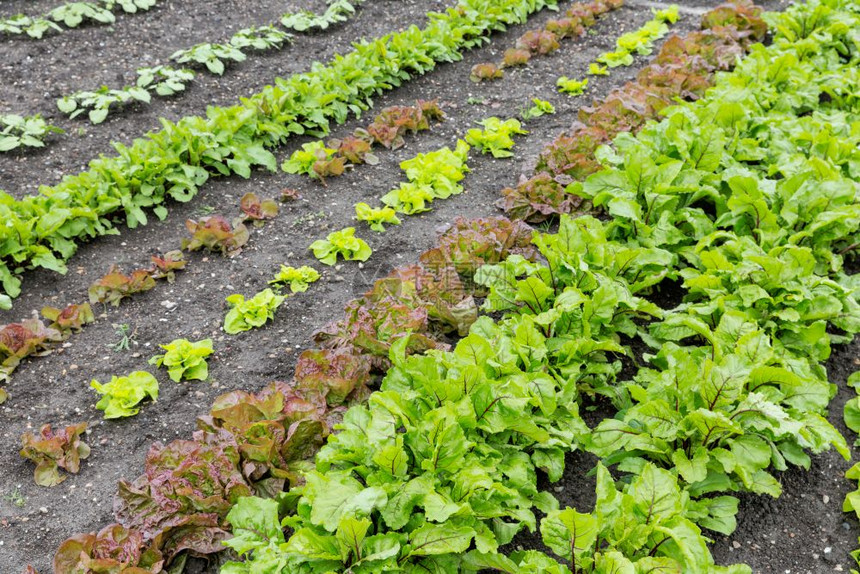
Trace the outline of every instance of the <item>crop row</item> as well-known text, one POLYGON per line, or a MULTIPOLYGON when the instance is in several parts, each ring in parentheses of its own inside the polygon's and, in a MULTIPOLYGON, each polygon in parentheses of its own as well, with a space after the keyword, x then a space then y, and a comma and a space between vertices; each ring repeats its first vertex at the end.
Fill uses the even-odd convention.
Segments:
POLYGON ((503 68, 523 66, 534 57, 547 55, 559 49, 561 40, 580 37, 586 33, 586 29, 594 25, 600 16, 623 5, 623 0, 614 0, 610 1, 599 0, 589 3, 576 2, 566 9, 563 17, 550 20, 541 28, 527 31, 516 40, 515 48, 506 49, 501 64, 496 64, 489 62, 477 64, 471 68, 470 78, 474 81, 501 79, 504 75, 503 68))
POLYGON ((158 0, 99 0, 89 1, 67 2, 56 7, 42 16, 33 17, 22 14, 0 19, 0 33, 15 35, 26 34, 32 38, 40 39, 48 31, 63 31, 60 22, 68 28, 76 28, 84 22, 104 24, 110 24, 115 22, 114 10, 121 9, 127 13, 135 13, 139 11, 147 11, 155 5, 158 0))
MULTIPOLYGON (((96 90, 85 90, 66 95, 57 100, 58 109, 73 118, 86 112, 91 123, 96 124, 104 122, 112 106, 135 102, 150 103, 152 94, 164 97, 171 96, 185 90, 187 84, 194 79, 196 71, 188 69, 175 69, 166 64, 137 69, 137 85, 114 89, 104 86, 96 90)), ((292 41, 292 36, 274 25, 266 25, 239 30, 225 43, 205 42, 174 52, 169 59, 179 64, 198 65, 213 74, 223 75, 227 62, 244 62, 248 50, 261 51, 281 48, 292 41)), ((334 24, 346 21, 356 10, 355 6, 364 1, 334 0, 322 15, 316 15, 310 12, 288 13, 281 17, 280 22, 284 28, 301 31, 323 30, 334 24)))
POLYGON ((735 9, 723 8, 711 12, 705 19, 702 30, 688 35, 684 38, 672 37, 666 41, 654 61, 639 73, 636 80, 614 91, 603 101, 579 111, 580 125, 569 133, 563 134, 541 152, 534 175, 514 188, 506 188, 498 204, 508 216, 536 223, 551 217, 584 209, 582 198, 565 192, 565 187, 572 181, 581 181, 601 168, 595 157, 596 150, 622 132, 636 132, 650 119, 655 119, 663 109, 679 97, 689 101, 700 98, 711 84, 714 72, 729 69, 753 42, 763 39, 767 29, 765 23, 742 4, 735 9))
POLYGON ((351 113, 359 114, 370 106, 372 97, 434 68, 437 62, 459 60, 462 51, 483 43, 489 33, 526 19, 529 14, 549 4, 544 0, 465 0, 447 12, 429 14, 430 24, 357 44, 351 52, 325 65, 317 64, 309 72, 278 80, 259 94, 244 100, 242 105, 226 108, 209 107, 206 117, 187 117, 174 124, 163 119, 163 129, 136 140, 130 147, 115 145, 119 155, 92 160, 89 171, 67 177, 54 187, 42 186, 39 194, 18 200, 0 194, 0 219, 6 223, 0 227, 0 281, 7 296, 16 297, 20 291, 19 273, 38 267, 65 273, 65 261, 74 253, 80 240, 116 232, 117 215, 123 213, 130 228, 147 222, 146 209, 164 218, 167 200, 189 201, 210 177, 235 173, 247 177, 254 166, 276 170, 275 156, 268 149, 286 141, 292 134, 326 134, 331 122, 342 123, 351 113))

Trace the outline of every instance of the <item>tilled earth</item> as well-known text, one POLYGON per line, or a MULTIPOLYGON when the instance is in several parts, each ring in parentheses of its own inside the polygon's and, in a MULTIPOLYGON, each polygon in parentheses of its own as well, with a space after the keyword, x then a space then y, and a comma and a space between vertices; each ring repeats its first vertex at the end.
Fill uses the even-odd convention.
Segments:
MULTIPOLYGON (((339 316, 345 303, 394 266, 410 263, 431 246, 438 231, 457 216, 477 217, 497 214, 493 204, 503 187, 514 185, 546 142, 571 125, 578 109, 634 77, 647 58, 608 77, 592 77, 585 98, 569 98, 554 91, 558 75, 582 76, 589 62, 613 45, 616 37, 645 23, 655 2, 636 1, 609 15, 580 40, 564 41, 561 49, 494 83, 472 84, 468 77, 472 64, 499 58, 521 33, 552 17, 551 11, 535 15, 527 24, 498 35, 487 46, 379 98, 376 108, 438 97, 449 118, 431 131, 408 137, 404 149, 379 152, 379 166, 360 166, 324 187, 303 177, 257 172, 249 178, 213 179, 191 203, 171 205, 167 220, 87 243, 70 262, 66 277, 46 272, 29 272, 13 311, 0 313, 0 324, 22 319, 46 305, 58 306, 85 300, 87 286, 116 263, 127 271, 147 264, 151 254, 177 248, 185 234, 184 220, 210 213, 237 216, 239 197, 250 191, 273 197, 286 187, 299 189, 303 199, 283 207, 278 219, 252 231, 249 245, 234 259, 192 253, 188 267, 171 286, 165 283, 114 308, 97 307, 98 320, 53 354, 23 363, 6 386, 11 396, 0 411, 0 574, 19 573, 30 563, 45 574, 57 544, 74 533, 96 530, 112 521, 111 503, 117 480, 139 475, 150 443, 188 437, 215 397, 232 389, 259 390, 272 380, 289 378, 298 352, 310 345, 311 332, 339 316), (435 203, 432 212, 408 218, 381 236, 359 228, 376 253, 366 265, 348 264, 325 270, 321 281, 304 294, 289 298, 268 327, 229 337, 221 331, 227 294, 258 292, 282 262, 292 265, 317 264, 306 248, 312 240, 353 223, 353 203, 378 198, 402 180, 399 161, 453 143, 484 116, 514 117, 534 96, 552 101, 559 113, 527 122, 528 135, 519 139, 514 160, 495 160, 473 153, 463 195, 435 203), (103 423, 88 382, 143 369, 160 344, 179 337, 216 339, 208 382, 175 384, 157 370, 162 389, 157 403, 145 405, 137 417, 103 423), (87 421, 92 454, 79 473, 51 490, 33 484, 33 466, 18 455, 21 434, 49 422, 57 426, 87 421), (117 325, 128 325, 134 337, 129 351, 114 352, 117 325)), ((302 8, 323 9, 324 1, 226 0, 163 0, 151 11, 135 15, 119 14, 112 26, 87 26, 38 40, 0 37, 0 113, 41 113, 66 130, 43 151, 0 155, 0 188, 18 198, 84 169, 90 159, 113 152, 109 142, 130 143, 133 138, 159 127, 158 119, 204 114, 207 105, 229 105, 283 76, 308 69, 313 60, 325 61, 357 40, 423 23, 425 13, 454 3, 440 0, 368 0, 353 20, 319 35, 297 35, 294 43, 282 50, 250 55, 245 63, 229 65, 223 78, 202 72, 184 94, 115 112, 100 126, 68 120, 56 111, 54 99, 72 91, 132 83, 136 67, 165 63, 174 51, 197 43, 223 41, 240 28, 273 22, 284 12, 302 8)), ((719 563, 747 562, 756 573, 815 573, 848 570, 860 530, 856 521, 841 513, 841 500, 852 485, 841 476, 850 465, 833 452, 815 458, 811 470, 793 469, 782 474, 784 493, 780 500, 743 496, 738 529, 731 537, 715 536, 713 550, 719 563)), ((562 502, 584 510, 593 505, 592 458, 575 452, 570 456, 567 477, 552 487, 562 502)), ((853 441, 841 420, 842 405, 852 395, 844 380, 860 363, 860 343, 837 348, 827 366, 839 389, 829 419, 853 441)), ((6 0, 0 3, 0 15, 47 12, 57 0, 6 0)), ((702 11, 717 1, 684 1, 677 33, 695 29, 702 11)), ((332 136, 345 135, 370 120, 366 117, 337 128, 332 136)), ((277 153, 282 159, 307 140, 297 138, 277 153)), ((196 561, 192 569, 216 573, 216 564, 196 561)), ((539 537, 523 537, 516 544, 539 546, 539 537)))

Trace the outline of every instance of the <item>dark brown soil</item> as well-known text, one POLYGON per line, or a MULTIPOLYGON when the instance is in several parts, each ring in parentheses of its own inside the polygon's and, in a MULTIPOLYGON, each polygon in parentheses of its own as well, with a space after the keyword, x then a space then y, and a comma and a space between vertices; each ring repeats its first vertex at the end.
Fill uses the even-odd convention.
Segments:
MULTIPOLYGON (((248 191, 271 197, 287 186, 299 189, 304 199, 284 206, 278 219, 254 230, 248 247, 234 259, 192 253, 188 269, 171 285, 164 284, 115 308, 97 309, 100 319, 53 354, 24 363, 6 386, 12 398, 0 408, 0 574, 21 572, 28 562, 46 574, 56 545, 73 533, 95 530, 111 521, 111 501, 117 479, 138 476, 150 443, 190 436, 197 416, 205 413, 215 396, 233 389, 258 390, 271 380, 289 378, 298 352, 309 346, 311 332, 339 316, 344 304, 378 275, 397 265, 411 262, 432 243, 438 229, 457 216, 492 216, 499 189, 513 184, 545 143, 575 120, 577 109, 633 77, 644 60, 607 78, 592 78, 586 98, 569 98, 554 91, 558 75, 582 76, 588 61, 612 46, 618 34, 636 28, 650 17, 650 2, 635 3, 607 17, 581 40, 563 43, 562 49, 493 84, 474 85, 467 79, 472 64, 499 57, 521 32, 552 16, 539 13, 529 24, 495 37, 489 45, 377 100, 377 107, 411 102, 418 98, 439 98, 450 119, 430 131, 408 139, 405 149, 380 152, 380 165, 360 167, 324 187, 303 177, 257 172, 250 178, 213 179, 191 203, 171 205, 168 219, 83 245, 63 277, 47 272, 28 273, 14 311, 0 313, 0 323, 22 319, 44 306, 84 301, 88 285, 115 263, 127 270, 147 264, 150 253, 177 248, 185 235, 184 220, 211 212, 235 217, 240 197, 248 191), (346 264, 324 270, 323 279, 306 293, 289 299, 268 327, 235 336, 223 335, 224 298, 231 293, 250 295, 263 288, 281 263, 319 266, 306 247, 330 231, 352 224, 353 203, 378 198, 402 180, 397 163, 416 154, 452 144, 475 122, 490 115, 514 116, 533 96, 553 101, 559 113, 528 122, 529 135, 519 139, 514 160, 493 160, 473 152, 464 194, 435 204, 434 209, 380 235, 357 227, 376 253, 366 265, 346 264), (216 353, 210 362, 211 379, 205 383, 172 383, 161 370, 159 402, 145 405, 137 417, 103 423, 88 382, 143 369, 160 344, 178 337, 214 337, 216 353), (79 473, 52 490, 34 485, 31 464, 18 456, 21 434, 50 421, 56 426, 88 420, 92 454, 79 473), (135 335, 131 351, 112 351, 118 324, 128 324, 135 335)), ((288 9, 325 4, 257 0, 165 0, 147 14, 118 15, 116 25, 83 27, 40 41, 0 38, 0 111, 45 114, 70 132, 43 151, 0 156, 0 186, 17 198, 82 169, 90 158, 111 153, 110 141, 124 142, 158 126, 157 118, 203 113, 207 104, 228 105, 270 83, 274 77, 307 69, 313 60, 325 60, 358 38, 378 35, 423 21, 423 13, 449 5, 441 0, 368 0, 355 19, 322 35, 298 36, 294 45, 229 67, 222 79, 202 73, 184 95, 113 113, 100 127, 65 119, 53 108, 55 98, 70 91, 132 82, 135 67, 164 61, 175 50, 201 41, 221 41, 243 26, 268 23, 288 9)), ((736 534, 715 541, 714 552, 720 563, 748 561, 756 573, 847 571, 860 529, 856 521, 841 514, 841 500, 850 485, 841 475, 848 464, 832 453, 816 458, 811 470, 794 469, 783 474, 784 496, 777 501, 745 496, 736 534)), ((562 502, 585 510, 593 503, 592 458, 575 452, 569 458, 568 475, 553 489, 562 502)), ((860 356, 860 344, 838 348, 828 365, 840 389, 830 419, 841 428, 841 406, 850 395, 843 383, 860 356)), ((49 9, 55 0, 8 0, 0 4, 0 15, 49 9)), ((677 31, 691 30, 699 19, 691 12, 717 3, 705 0, 688 2, 677 31)), ((336 129, 340 136, 367 122, 364 118, 336 129)), ((306 140, 297 139, 277 153, 282 159, 306 140)))

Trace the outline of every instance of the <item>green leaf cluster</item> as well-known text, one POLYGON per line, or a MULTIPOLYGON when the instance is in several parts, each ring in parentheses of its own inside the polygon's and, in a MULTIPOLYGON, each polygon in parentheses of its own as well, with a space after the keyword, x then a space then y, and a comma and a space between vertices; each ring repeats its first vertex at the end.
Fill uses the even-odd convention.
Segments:
POLYGON ((206 358, 213 353, 213 343, 211 339, 206 339, 196 342, 192 342, 186 339, 177 339, 160 347, 167 352, 154 356, 148 362, 159 367, 166 366, 171 380, 178 382, 185 380, 198 380, 205 381, 208 377, 208 366, 206 358))
POLYGON ((382 196, 381 201, 399 213, 409 215, 430 210, 429 204, 436 199, 444 199, 462 192, 463 188, 459 183, 469 170, 467 163, 470 146, 464 140, 458 140, 454 152, 447 147, 427 153, 420 153, 412 159, 401 162, 400 167, 405 171, 408 182, 382 196))
POLYGON ((373 254, 370 246, 363 240, 354 236, 355 230, 352 226, 329 234, 325 240, 317 240, 312 243, 309 248, 320 262, 330 266, 335 264, 339 255, 346 261, 365 261, 373 254))
POLYGON ((113 89, 103 86, 96 91, 78 91, 57 100, 57 107, 62 112, 68 114, 71 119, 85 113, 92 124, 102 123, 107 117, 111 106, 117 104, 121 105, 136 101, 147 103, 151 102, 151 95, 147 89, 136 86, 127 86, 121 89, 113 89))
POLYGON ((261 50, 278 49, 282 48, 285 43, 290 43, 292 36, 289 34, 273 26, 267 25, 268 26, 252 27, 240 30, 233 35, 229 41, 230 45, 238 49, 251 48, 255 50, 261 50))
POLYGON ((0 19, 0 32, 8 34, 17 35, 25 33, 32 38, 41 39, 45 33, 50 30, 60 31, 64 30, 54 22, 44 17, 32 17, 22 14, 18 14, 10 17, 0 19))
POLYGON ((624 34, 617 39, 615 51, 603 53, 597 58, 597 62, 604 64, 610 68, 622 66, 630 66, 634 60, 634 54, 641 55, 650 55, 653 49, 654 42, 664 37, 669 31, 669 25, 674 23, 679 19, 678 5, 673 5, 668 8, 661 10, 654 10, 654 17, 637 30, 624 34))
POLYGON ((303 266, 299 268, 295 268, 290 266, 281 265, 280 271, 275 276, 268 284, 281 288, 289 286, 291 293, 306 292, 310 284, 315 282, 320 278, 320 274, 313 268, 308 266, 303 266))
POLYGON ((388 206, 379 208, 374 208, 364 202, 360 202, 355 205, 356 220, 368 223, 371 229, 378 232, 385 232, 384 224, 399 225, 401 222, 393 208, 388 206))
POLYGON ((126 376, 113 376, 108 383, 102 384, 94 379, 89 386, 102 396, 96 405, 97 409, 104 411, 104 419, 112 419, 133 416, 139 412, 138 404, 148 397, 154 401, 157 400, 159 387, 158 383, 153 375, 145 371, 135 371, 126 376))
POLYGON ((201 43, 188 48, 176 51, 169 58, 181 64, 186 63, 196 63, 205 66, 209 72, 218 75, 223 75, 225 68, 224 61, 243 62, 246 58, 245 54, 233 44, 205 43, 201 43))
POLYGON ((491 153, 494 158, 504 158, 514 156, 510 150, 514 147, 513 135, 519 135, 528 133, 517 119, 511 118, 503 121, 497 117, 490 117, 479 122, 483 129, 474 128, 469 129, 464 139, 470 145, 479 147, 484 154, 491 153))
POLYGON ((173 95, 179 92, 184 91, 188 83, 194 79, 195 74, 192 70, 186 69, 176 69, 169 66, 157 65, 158 66, 139 68, 136 72, 138 76, 136 86, 150 91, 154 91, 158 96, 164 97, 173 95))
POLYGON ((532 106, 522 111, 521 116, 524 121, 550 114, 554 114, 556 111, 555 107, 548 101, 537 98, 531 98, 532 106))
POLYGON ((329 5, 323 13, 318 15, 310 11, 303 11, 283 15, 280 21, 285 28, 301 32, 325 30, 333 25, 344 22, 354 15, 358 6, 366 0, 329 0, 329 5))
POLYGON ((556 85, 559 91, 572 96, 578 96, 583 94, 589 82, 588 78, 581 80, 571 79, 566 76, 562 76, 558 78, 556 85))
POLYGON ((277 295, 269 287, 246 300, 242 294, 234 294, 227 297, 226 301, 232 307, 225 316, 224 325, 224 331, 229 334, 233 334, 261 327, 268 321, 274 318, 275 311, 285 300, 286 296, 277 295))
POLYGON ((0 152, 6 152, 21 147, 45 147, 44 139, 52 133, 64 133, 64 130, 49 124, 38 114, 31 116, 21 116, 13 114, 0 114, 0 152))

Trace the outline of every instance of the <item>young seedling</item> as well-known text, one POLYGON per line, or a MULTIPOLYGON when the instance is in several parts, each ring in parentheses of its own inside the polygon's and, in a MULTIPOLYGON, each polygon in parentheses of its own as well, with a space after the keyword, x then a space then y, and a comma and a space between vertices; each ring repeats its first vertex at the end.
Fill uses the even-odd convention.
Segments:
POLYGON ((167 366, 169 376, 175 383, 184 380, 198 380, 205 381, 208 377, 208 366, 206 358, 214 352, 212 339, 206 339, 196 342, 192 342, 186 339, 177 339, 160 347, 167 353, 153 356, 148 363, 158 367, 167 366))
POLYGON ((268 287, 247 300, 240 294, 233 294, 225 299, 231 307, 225 318, 224 325, 224 331, 229 334, 233 334, 261 327, 268 321, 274 318, 275 311, 287 297, 277 295, 268 287))
POLYGON ((303 266, 299 268, 295 268, 290 266, 281 265, 279 273, 271 280, 268 283, 278 289, 282 289, 289 286, 291 293, 305 292, 311 283, 316 282, 320 277, 319 273, 313 268, 308 266, 303 266))
POLYGON ((103 384, 94 379, 89 386, 102 396, 95 408, 104 411, 105 420, 133 416, 139 412, 138 404, 148 397, 155 401, 157 400, 159 388, 158 383, 153 375, 145 371, 135 371, 126 376, 113 376, 109 383, 103 384))
POLYGON ((491 153, 494 158, 504 158, 513 156, 511 150, 515 143, 512 136, 516 134, 528 134, 526 130, 522 129, 521 123, 516 119, 512 118, 504 121, 496 117, 491 117, 481 121, 480 124, 484 129, 473 128, 468 131, 464 140, 471 145, 479 147, 484 154, 491 153))
POLYGON ((21 116, 13 114, 0 115, 0 152, 10 151, 19 147, 31 147, 36 148, 45 147, 44 139, 52 133, 66 133, 62 129, 49 124, 39 115, 29 116, 21 116))
POLYGON ((133 332, 129 324, 124 323, 122 324, 114 324, 115 334, 118 338, 117 342, 108 346, 115 352, 129 351, 132 344, 136 345, 137 343, 135 339, 136 333, 136 328, 133 332))
POLYGON ((366 203, 360 202, 355 205, 356 219, 368 223, 371 229, 378 232, 385 232, 384 224, 400 225, 401 221, 397 216, 395 211, 392 207, 373 208, 366 203))
POLYGON ((557 83, 558 90, 571 96, 578 96, 583 94, 588 84, 588 78, 581 80, 571 79, 565 76, 558 78, 557 83))
POLYGON ((331 266, 335 264, 339 255, 345 260, 366 261, 373 252, 365 241, 354 236, 355 230, 352 226, 341 230, 330 233, 325 240, 318 240, 312 243, 309 248, 313 251, 315 256, 320 262, 331 266))

